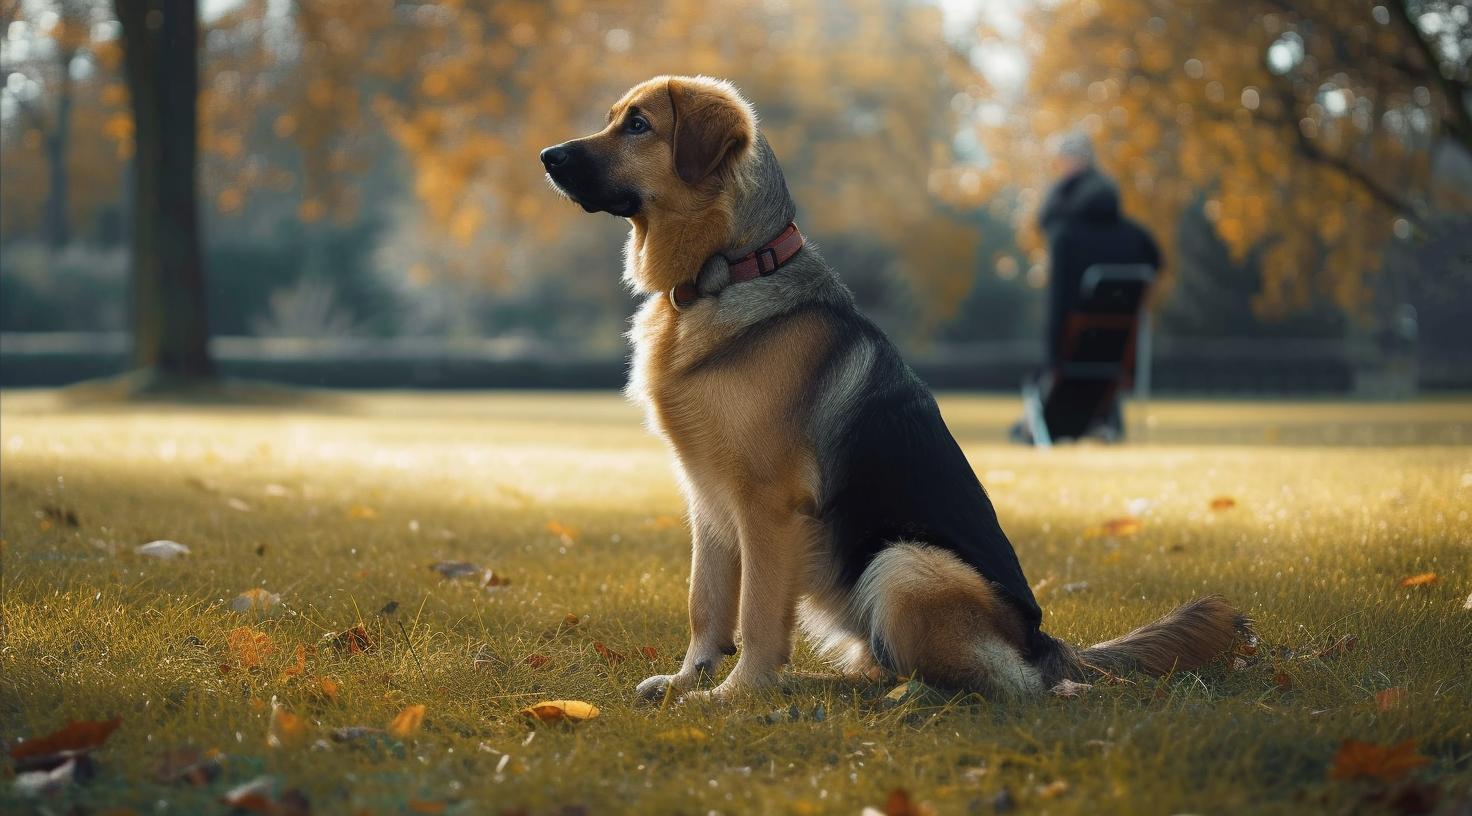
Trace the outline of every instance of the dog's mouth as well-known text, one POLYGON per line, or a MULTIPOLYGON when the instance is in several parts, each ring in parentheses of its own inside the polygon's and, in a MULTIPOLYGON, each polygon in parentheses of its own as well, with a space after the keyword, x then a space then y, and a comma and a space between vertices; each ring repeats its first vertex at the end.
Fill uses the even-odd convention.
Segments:
POLYGON ((548 172, 547 178, 553 189, 561 195, 579 206, 587 213, 606 212, 618 217, 628 218, 637 215, 642 208, 642 198, 636 191, 626 190, 601 191, 596 193, 574 189, 548 172))

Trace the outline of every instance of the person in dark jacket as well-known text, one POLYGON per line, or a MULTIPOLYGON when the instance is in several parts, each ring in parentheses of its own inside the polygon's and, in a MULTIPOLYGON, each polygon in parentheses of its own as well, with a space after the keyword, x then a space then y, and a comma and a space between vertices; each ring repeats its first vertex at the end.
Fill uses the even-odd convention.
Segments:
MULTIPOLYGON (((1048 242, 1050 290, 1046 341, 1049 368, 1059 361, 1066 317, 1077 303, 1084 273, 1090 266, 1103 263, 1123 264, 1144 263, 1158 270, 1161 264, 1159 248, 1145 229, 1121 213, 1118 188, 1094 166, 1094 152, 1089 137, 1079 131, 1056 137, 1050 144, 1057 181, 1048 194, 1039 215, 1039 227, 1048 242)), ((1112 441, 1123 437, 1123 419, 1117 398, 1111 415, 1093 434, 1112 441)), ((1031 441, 1021 423, 1012 432, 1017 441, 1031 441)))

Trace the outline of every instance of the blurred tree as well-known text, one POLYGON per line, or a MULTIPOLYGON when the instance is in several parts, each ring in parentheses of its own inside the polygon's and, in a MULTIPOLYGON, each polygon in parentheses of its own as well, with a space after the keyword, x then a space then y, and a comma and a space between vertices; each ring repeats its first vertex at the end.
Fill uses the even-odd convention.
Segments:
POLYGON ((1095 136, 1103 165, 1121 179, 1126 208, 1139 214, 1169 241, 1180 214, 1205 190, 1202 212, 1236 257, 1261 266, 1263 285, 1253 304, 1259 318, 1307 308, 1321 291, 1350 314, 1365 315, 1386 240, 1431 229, 1427 214, 1443 208, 1468 209, 1468 193, 1439 183, 1433 167, 1444 149, 1472 156, 1469 122, 1472 28, 1467 4, 1458 0, 1185 0, 1093 0, 1083 3, 1042 2, 1025 15, 1031 72, 1018 114, 977 129, 993 161, 981 180, 966 191, 952 179, 947 196, 981 202, 1008 188, 1020 190, 1014 215, 1024 224, 1047 182, 1043 137, 1078 126, 1095 136))
POLYGON ((116 13, 122 28, 126 78, 134 116, 135 186, 133 204, 132 267, 134 295, 134 365, 145 374, 144 388, 167 387, 213 378, 215 371, 210 355, 196 190, 198 75, 198 0, 116 0, 116 13))

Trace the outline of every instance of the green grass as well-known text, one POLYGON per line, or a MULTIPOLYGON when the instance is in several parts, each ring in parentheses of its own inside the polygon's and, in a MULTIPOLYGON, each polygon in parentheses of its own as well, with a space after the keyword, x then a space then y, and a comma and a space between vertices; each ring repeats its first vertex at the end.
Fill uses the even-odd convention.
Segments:
MULTIPOLYGON (((4 778, 0 809, 125 806, 143 812, 209 812, 223 789, 266 773, 306 793, 318 812, 408 813, 411 800, 452 803, 449 813, 585 806, 591 813, 857 813, 901 786, 942 813, 988 812, 1004 788, 1024 812, 1341 812, 1363 808, 1379 783, 1329 778, 1334 753, 1346 738, 1389 744, 1413 738, 1429 762, 1410 777, 1441 789, 1444 808, 1472 793, 1472 520, 1472 404, 1456 400, 1408 405, 1159 403, 1133 414, 1145 444, 1032 451, 1001 443, 1011 400, 943 398, 943 409, 991 494, 1056 635, 1083 644, 1116 635, 1202 592, 1224 592, 1255 618, 1263 644, 1246 667, 1097 686, 1085 699, 1000 704, 969 696, 932 696, 886 708, 876 701, 888 688, 809 680, 723 708, 648 706, 632 695, 638 679, 674 668, 684 647, 688 541, 665 449, 642 430, 637 413, 612 395, 371 395, 306 410, 144 407, 64 408, 51 393, 8 393, 0 401, 4 639, 0 662, 0 727, 7 742, 52 731, 72 719, 122 717, 123 725, 98 753, 99 778, 44 802, 16 800, 4 778), (223 777, 210 787, 163 786, 150 777, 164 751, 188 745, 225 753, 223 777), (383 726, 407 705, 427 706, 423 731, 405 742, 332 743, 333 726, 383 726), (530 726, 518 710, 542 699, 586 699, 602 716, 577 726, 530 726), (266 633, 277 651, 253 672, 232 664, 226 633, 245 625, 266 633), (491 591, 439 578, 428 565, 461 558, 493 569, 512 583, 491 591), (272 698, 308 720, 311 735, 296 747, 267 747, 272 698), (226 606, 253 586, 281 594, 282 609, 266 621, 226 606), (377 645, 367 654, 342 654, 321 638, 362 622, 377 645), (162 537, 187 544, 191 556, 163 563, 134 554, 135 546, 162 537), (1128 538, 1091 535, 1091 528, 1134 511, 1145 526, 1128 538), (1321 660, 1310 653, 1343 634, 1359 638, 1353 652, 1321 660), (315 648, 300 676, 282 676, 298 644, 315 648), (1399 687, 1404 703, 1381 711, 1376 692, 1399 687), (1402 589, 1403 576, 1435 571, 1435 584, 1402 589), (795 704, 804 715, 771 723, 761 716, 795 704), (595 641, 629 657, 612 666, 594 650, 595 641), (341 684, 336 702, 316 691, 321 676, 341 684), (78 527, 45 515, 47 507, 74 511, 78 527), (376 611, 396 599, 401 628, 376 611), (1220 495, 1237 501, 1228 511, 1208 507, 1220 495), (548 522, 576 530, 565 542, 548 522)), ((796 668, 822 668, 800 647, 796 668)))

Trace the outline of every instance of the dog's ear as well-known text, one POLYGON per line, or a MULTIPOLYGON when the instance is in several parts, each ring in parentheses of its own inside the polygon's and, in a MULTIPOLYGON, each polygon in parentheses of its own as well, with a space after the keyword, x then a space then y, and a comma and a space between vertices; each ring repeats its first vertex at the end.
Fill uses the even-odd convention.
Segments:
POLYGON ((667 85, 674 116, 672 146, 674 167, 680 178, 687 183, 696 184, 718 170, 724 162, 738 154, 750 144, 754 136, 755 124, 751 111, 733 90, 713 82, 671 78, 667 85))

